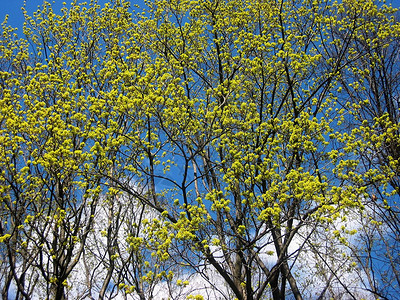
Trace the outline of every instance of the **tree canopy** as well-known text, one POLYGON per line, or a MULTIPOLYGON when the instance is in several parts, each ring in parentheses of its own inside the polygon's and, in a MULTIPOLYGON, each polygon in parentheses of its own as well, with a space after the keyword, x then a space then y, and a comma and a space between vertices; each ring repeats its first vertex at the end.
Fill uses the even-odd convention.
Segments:
POLYGON ((3 298, 30 299, 38 298, 73 299, 128 297, 135 299, 324 299, 390 298, 400 292, 399 244, 400 144, 399 130, 400 28, 396 8, 374 0, 259 0, 149 0, 144 11, 125 0, 115 0, 102 7, 92 0, 89 4, 74 2, 57 13, 47 1, 31 17, 26 11, 22 37, 3 21, 0 41, 0 214, 1 293, 3 298))

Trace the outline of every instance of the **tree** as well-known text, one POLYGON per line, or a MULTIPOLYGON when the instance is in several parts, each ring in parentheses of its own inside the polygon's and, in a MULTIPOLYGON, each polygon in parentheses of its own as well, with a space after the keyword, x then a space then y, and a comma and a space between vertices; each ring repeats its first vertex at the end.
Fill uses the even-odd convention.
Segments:
MULTIPOLYGON (((86 246, 86 240, 93 226, 94 218, 102 193, 114 193, 107 185, 107 178, 102 175, 112 172, 113 154, 119 143, 114 140, 115 135, 121 128, 118 119, 112 120, 108 117, 116 112, 98 93, 108 90, 109 80, 101 69, 108 61, 93 55, 104 52, 109 45, 106 41, 99 43, 100 28, 106 26, 95 22, 109 22, 111 15, 105 10, 101 19, 94 18, 100 7, 94 5, 82 15, 77 5, 68 10, 64 8, 60 17, 54 14, 49 4, 45 4, 33 19, 26 16, 27 25, 23 28, 27 41, 12 36, 12 29, 3 26, 4 45, 1 59, 9 63, 2 71, 2 171, 2 210, 7 217, 2 220, 1 235, 7 240, 6 247, 9 271, 3 290, 3 298, 7 299, 12 279, 17 286, 17 297, 30 298, 39 278, 45 279, 43 289, 46 296, 61 299, 65 298, 69 276, 78 262, 86 246), (33 49, 29 50, 28 41, 33 49)), ((106 31, 108 35, 114 32, 106 31)))
POLYGON ((365 186, 368 191, 364 204, 366 209, 360 218, 363 232, 359 239, 359 244, 352 249, 355 256, 365 272, 368 289, 378 297, 383 298, 390 298, 399 293, 400 284, 399 269, 399 229, 398 225, 400 212, 398 204, 399 190, 399 167, 398 163, 399 155, 399 70, 399 30, 397 10, 387 7, 385 15, 373 13, 360 16, 370 25, 360 27, 349 48, 349 55, 358 56, 342 73, 340 81, 343 88, 341 104, 349 110, 348 125, 352 129, 351 134, 346 140, 348 146, 359 159, 359 163, 352 179, 360 186, 365 186), (386 19, 386 25, 382 25, 381 19, 386 19), (368 219, 375 220, 371 225, 368 219))
MULTIPOLYGON (((354 179, 361 154, 353 151, 356 144, 348 137, 362 125, 351 128, 343 126, 358 111, 346 106, 349 117, 342 115, 340 96, 350 68, 366 57, 368 52, 354 50, 366 29, 376 25, 387 37, 389 45, 397 33, 388 25, 399 24, 390 18, 393 9, 367 1, 218 1, 150 1, 144 14, 132 15, 129 2, 116 0, 102 8, 94 2, 86 6, 75 3, 57 15, 47 3, 32 18, 26 15, 25 39, 18 39, 9 27, 3 25, 1 89, 3 113, 1 122, 2 140, 1 211, 9 216, 1 225, 2 254, 7 260, 3 283, 3 297, 7 299, 11 286, 15 286, 19 298, 33 298, 35 284, 48 297, 62 299, 75 294, 72 277, 78 268, 84 268, 87 284, 83 296, 106 298, 122 292, 143 299, 154 297, 158 284, 168 287, 169 297, 178 298, 197 291, 188 289, 186 279, 200 276, 209 285, 203 290, 225 298, 253 299, 293 297, 300 300, 308 293, 299 262, 309 252, 331 265, 337 253, 322 250, 317 241, 324 229, 348 212, 362 207, 369 187, 354 179), (94 278, 103 278, 100 287, 94 278)), ((323 269, 326 287, 319 296, 323 297, 340 270, 334 266, 323 269)), ((373 181, 379 186, 392 179, 383 169, 366 168, 365 172, 376 172, 385 179, 373 181)), ((346 246, 346 240, 336 229, 331 234, 346 246)), ((343 282, 343 294, 355 296, 343 282)), ((343 260, 343 265, 353 265, 351 260, 343 260)), ((396 128, 392 121, 386 130, 396 128)), ((316 265, 311 272, 320 272, 316 265)))

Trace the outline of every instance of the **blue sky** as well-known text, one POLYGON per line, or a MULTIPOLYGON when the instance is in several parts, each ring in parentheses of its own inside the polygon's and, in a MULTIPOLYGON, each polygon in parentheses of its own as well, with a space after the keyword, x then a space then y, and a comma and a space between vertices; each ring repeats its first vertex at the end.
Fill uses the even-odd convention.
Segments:
MULTIPOLYGON (((21 9, 24 3, 24 0, 0 0, 0 22, 3 22, 4 18, 7 14, 9 15, 8 24, 20 29, 22 27, 23 19, 23 15, 21 9)), ((27 9, 30 14, 37 9, 38 5, 42 4, 44 0, 26 0, 27 9)), ((69 3, 73 0, 57 0, 53 1, 49 0, 48 1, 53 3, 55 11, 59 10, 62 6, 63 2, 69 3)), ((390 4, 394 7, 400 7, 400 0, 387 0, 386 3, 390 4)), ((136 4, 143 5, 144 1, 142 0, 132 0, 131 2, 136 4)), ((102 5, 110 0, 98 0, 98 3, 102 5)), ((83 0, 79 2, 85 2, 83 0)), ((90 0, 85 1, 90 2, 90 0)))
MULTIPOLYGON (((0 0, 0 22, 4 22, 3 21, 6 15, 9 15, 8 24, 19 29, 21 29, 23 21, 23 15, 21 9, 24 3, 24 0, 0 0)), ((31 14, 37 9, 38 5, 42 4, 44 0, 26 0, 26 6, 29 13, 31 14)), ((47 0, 53 4, 55 11, 59 10, 62 6, 62 2, 71 3, 73 0, 53 0, 55 1, 47 0)), ((386 4, 390 4, 394 7, 400 7, 400 0, 386 0, 386 4)), ((144 6, 144 0, 131 0, 132 4, 134 3, 139 5, 144 6)), ((98 0, 98 3, 102 5, 111 0, 98 0)), ((78 2, 90 2, 90 0, 81 0, 78 2)))
MULTIPOLYGON (((24 0, 0 0, 0 23, 3 22, 6 15, 9 15, 8 21, 7 23, 12 26, 21 29, 24 20, 21 8, 24 4, 24 0)), ((29 14, 32 15, 33 12, 37 10, 38 6, 45 2, 42 0, 26 0, 26 7, 29 14)), ((63 5, 62 4, 63 2, 70 3, 73 1, 71 0, 56 0, 54 1, 48 0, 48 2, 51 2, 53 6, 55 12, 59 11, 63 5)), ((136 4, 143 5, 144 1, 142 0, 132 0, 131 2, 136 4)), ((107 2, 110 2, 110 0, 98 0, 99 5, 103 5, 107 2)), ((90 0, 82 0, 81 2, 90 2, 90 0)))
MULTIPOLYGON (((24 0, 0 0, 0 19, 2 23, 6 15, 9 15, 8 24, 14 27, 21 28, 24 19, 22 13, 21 8, 24 4, 24 0)), ((39 5, 44 2, 40 0, 26 0, 26 8, 31 15, 37 9, 39 5)), ((69 3, 71 0, 64 1, 66 0, 58 0, 54 2, 54 6, 56 11, 62 7, 63 2, 69 3)), ((104 0, 99 2, 105 2, 104 0)))

